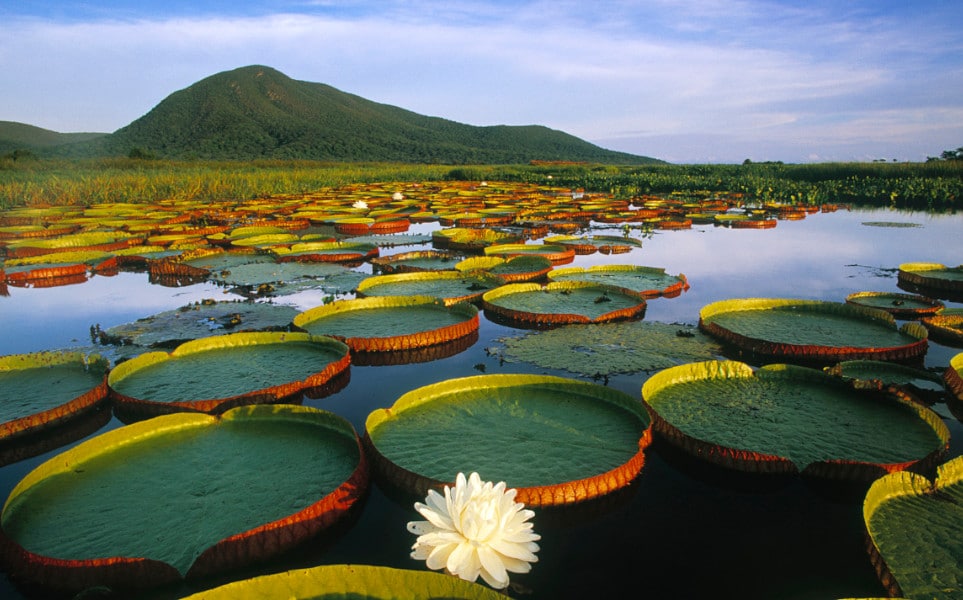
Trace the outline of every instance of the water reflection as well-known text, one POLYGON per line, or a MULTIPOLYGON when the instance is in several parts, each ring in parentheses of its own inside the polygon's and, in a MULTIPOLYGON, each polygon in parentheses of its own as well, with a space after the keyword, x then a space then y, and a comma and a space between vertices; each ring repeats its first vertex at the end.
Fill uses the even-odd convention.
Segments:
MULTIPOLYGON (((630 493, 606 509, 569 520, 535 516, 535 528, 543 536, 538 561, 530 575, 514 577, 531 598, 633 597, 688 598, 718 594, 750 598, 863 597, 884 595, 865 551, 859 498, 833 496, 795 479, 764 490, 723 482, 687 468, 655 445, 647 454, 645 468, 630 493)), ((697 225, 685 230, 656 231, 628 254, 577 256, 571 265, 628 264, 656 267, 687 276, 691 289, 673 298, 650 299, 645 320, 695 325, 702 305, 734 297, 784 297, 839 301, 858 291, 898 292, 896 269, 904 262, 934 262, 952 266, 963 262, 963 215, 940 216, 883 210, 857 210, 811 215, 801 220, 780 220, 775 228, 759 230, 697 225)), ((242 299, 209 282, 173 288, 150 284, 146 273, 123 273, 110 277, 95 274, 86 282, 61 288, 8 288, 0 300, 0 355, 89 345, 91 325, 106 329, 207 298, 226 300, 242 299)), ((345 416, 361 434, 371 409, 390 406, 404 392, 446 379, 488 373, 541 373, 570 375, 503 361, 486 351, 498 338, 526 333, 482 317, 477 342, 427 362, 351 367, 350 383, 329 396, 304 402, 345 416)), ((404 527, 417 513, 374 488, 356 524, 321 552, 308 550, 258 569, 261 573, 319 564, 356 563, 420 569, 424 566, 408 557, 413 539, 404 527)), ((27 472, 63 448, 7 464, 0 471, 3 498, 27 472)), ((961 349, 931 341, 924 367, 939 373, 961 349)), ((319 290, 271 300, 305 310, 321 303, 325 293, 319 290)), ((610 377, 608 385, 638 398, 645 375, 610 377)), ((963 454, 963 427, 949 415, 951 435, 950 457, 963 454)), ((160 592, 157 597, 171 597, 218 582, 199 583, 160 592)), ((0 580, 0 596, 15 597, 21 594, 6 579, 0 580)), ((423 245, 384 249, 382 255, 429 248, 423 245)), ((592 234, 621 235, 621 229, 600 226, 592 234)), ((121 426, 114 418, 99 431, 121 426)), ((948 308, 959 307, 960 299, 945 300, 948 308)))

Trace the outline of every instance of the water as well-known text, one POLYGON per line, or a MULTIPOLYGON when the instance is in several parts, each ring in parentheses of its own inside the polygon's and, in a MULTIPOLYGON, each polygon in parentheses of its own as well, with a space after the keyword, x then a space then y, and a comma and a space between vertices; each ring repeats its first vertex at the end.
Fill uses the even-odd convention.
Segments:
MULTIPOLYGON (((691 598, 713 594, 751 598, 841 598, 885 595, 866 554, 860 496, 821 491, 799 480, 762 483, 703 469, 657 443, 646 452, 646 464, 635 485, 584 514, 536 513, 535 528, 542 536, 539 560, 530 574, 514 576, 513 595, 522 598, 636 597, 691 598)), ((941 215, 883 210, 855 210, 811 215, 799 221, 780 221, 775 229, 745 231, 699 224, 688 230, 657 232, 629 254, 581 256, 571 265, 632 264, 663 268, 670 274, 685 274, 692 288, 676 297, 650 300, 645 320, 695 325, 701 306, 727 298, 774 297, 843 301, 848 294, 861 291, 906 292, 897 286, 897 266, 908 262, 963 263, 963 215, 941 215)), ((146 274, 122 273, 112 277, 95 276, 85 283, 55 288, 9 288, 9 295, 0 299, 0 355, 90 345, 90 326, 110 327, 207 298, 238 299, 211 283, 171 289, 149 284, 146 274)), ((375 408, 389 406, 404 392, 445 379, 489 373, 550 373, 523 363, 503 363, 486 351, 500 338, 525 332, 493 323, 482 316, 478 342, 465 351, 434 362, 393 366, 352 366, 350 383, 332 396, 304 403, 341 414, 362 433, 366 416, 375 408)), ((405 530, 407 521, 419 518, 407 500, 399 501, 374 486, 356 523, 334 539, 312 542, 294 555, 224 579, 324 564, 359 563, 421 570, 425 565, 408 557, 414 537, 405 530)), ((60 448, 0 468, 0 485, 4 498, 27 472, 64 449, 60 448)), ((924 362, 927 368, 940 372, 961 349, 931 342, 924 362)), ((647 374, 610 377, 608 384, 637 398, 647 374)), ((321 303, 321 293, 304 292, 275 300, 305 310, 321 303)), ((207 580, 157 592, 157 597, 175 597, 223 582, 207 580)), ((963 426, 950 417, 951 457, 963 454, 963 426)), ((0 597, 19 597, 23 594, 5 578, 0 581, 0 597)), ((620 228, 599 228, 596 234, 620 235, 620 228)), ((122 425, 115 418, 91 435, 122 425)), ((425 247, 384 250, 382 255, 425 247)))

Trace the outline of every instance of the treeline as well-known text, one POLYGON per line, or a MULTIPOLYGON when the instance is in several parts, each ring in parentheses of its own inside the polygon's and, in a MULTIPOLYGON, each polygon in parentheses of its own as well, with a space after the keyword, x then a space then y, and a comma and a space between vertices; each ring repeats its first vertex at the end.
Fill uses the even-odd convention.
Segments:
POLYGON ((718 193, 739 193, 748 201, 816 205, 838 203, 934 211, 950 211, 963 208, 963 161, 937 161, 922 163, 837 163, 799 164, 755 163, 739 165, 669 165, 619 166, 585 163, 550 163, 498 165, 459 165, 391 163, 333 163, 297 160, 219 161, 177 161, 143 158, 70 160, 0 157, 0 208, 35 205, 84 205, 115 202, 154 202, 170 199, 200 200, 249 199, 273 195, 309 193, 320 188, 359 182, 486 180, 520 181, 607 193, 622 198, 651 194, 703 195, 718 193))

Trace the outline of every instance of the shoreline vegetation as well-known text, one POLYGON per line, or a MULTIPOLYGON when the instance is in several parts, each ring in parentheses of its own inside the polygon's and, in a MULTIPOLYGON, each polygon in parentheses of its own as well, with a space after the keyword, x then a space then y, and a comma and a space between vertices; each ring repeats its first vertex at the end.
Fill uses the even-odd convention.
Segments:
POLYGON ((821 163, 803 164, 763 163, 684 165, 669 164, 625 166, 550 161, 511 165, 463 165, 332 162, 297 160, 215 161, 138 158, 51 159, 28 156, 0 158, 0 210, 22 207, 54 205, 87 205, 107 203, 147 203, 168 200, 214 201, 229 198, 244 200, 280 195, 306 194, 320 189, 356 183, 449 181, 453 180, 526 182, 564 187, 591 193, 608 193, 618 200, 652 193, 699 197, 720 193, 740 194, 750 202, 802 205, 843 204, 950 213, 963 208, 963 160, 940 160, 921 163, 821 163))

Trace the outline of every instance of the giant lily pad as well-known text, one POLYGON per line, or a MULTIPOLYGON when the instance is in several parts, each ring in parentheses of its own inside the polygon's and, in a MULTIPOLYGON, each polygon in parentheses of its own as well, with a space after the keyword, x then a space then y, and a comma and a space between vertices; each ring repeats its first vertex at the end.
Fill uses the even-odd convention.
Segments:
POLYGON ((456 271, 425 271, 371 276, 360 282, 356 290, 359 296, 415 296, 420 295, 438 298, 448 305, 460 302, 471 302, 480 300, 484 293, 501 285, 501 281, 481 274, 467 274, 456 271))
POLYGON ((907 319, 914 319, 929 315, 934 315, 944 308, 943 303, 920 295, 882 292, 858 292, 846 296, 846 302, 862 306, 884 310, 898 318, 907 319))
POLYGON ((386 274, 410 272, 446 270, 452 270, 463 258, 449 252, 431 251, 413 251, 400 253, 394 255, 375 258, 370 261, 375 268, 386 274))
POLYGON ((626 289, 587 282, 554 282, 544 286, 533 283, 508 284, 485 293, 482 297, 483 305, 486 314, 520 327, 548 327, 574 323, 592 323, 641 318, 646 308, 646 302, 642 295, 626 289))
POLYGON ((645 297, 674 296, 690 288, 685 275, 669 275, 661 268, 630 265, 598 265, 586 268, 572 267, 552 270, 548 275, 549 281, 586 281, 625 288, 639 292, 645 297))
POLYGON ((958 293, 963 292, 963 265, 950 267, 937 263, 921 263, 904 263, 899 265, 898 278, 900 282, 926 289, 954 292, 958 293))
POLYGON ((740 349, 768 359, 788 360, 792 362, 833 363, 845 360, 865 359, 907 361, 922 357, 927 349, 927 332, 920 323, 907 323, 897 330, 893 316, 884 311, 840 303, 811 300, 750 298, 721 301, 707 305, 700 312, 699 326, 705 332, 740 349))
POLYGON ((273 249, 280 262, 296 261, 301 262, 336 262, 340 263, 359 262, 379 256, 379 248, 372 244, 357 242, 303 242, 292 244, 290 248, 278 247, 273 249))
POLYGON ((617 323, 569 325, 545 331, 532 332, 520 337, 510 337, 499 340, 504 346, 504 357, 509 360, 527 361, 543 368, 560 369, 590 377, 658 370, 690 362, 710 360, 718 357, 721 349, 716 342, 690 326, 640 321, 630 321, 617 323))
POLYGON ((510 598, 479 583, 469 582, 454 576, 429 571, 401 569, 379 566, 347 564, 343 565, 327 565, 272 574, 229 583, 216 588, 188 596, 183 600, 234 600, 238 598, 264 598, 281 597, 291 600, 305 600, 318 599, 331 600, 342 599, 395 600, 402 597, 419 598, 443 598, 451 600, 506 600, 510 598))
POLYGON ((499 244, 489 246, 484 249, 484 255, 491 256, 512 257, 526 255, 542 256, 549 259, 553 265, 565 264, 570 262, 574 259, 575 251, 572 247, 559 244, 499 244))
POLYGON ((651 441, 650 421, 638 401, 624 393, 599 385, 560 377, 498 374, 454 379, 413 390, 398 398, 390 408, 374 410, 367 418, 364 441, 381 475, 398 487, 423 496, 428 487, 452 482, 457 472, 477 471, 487 479, 501 481, 518 490, 517 501, 533 506, 565 505, 601 496, 626 486, 639 474, 644 462, 644 450, 651 441))
POLYGON ((298 312, 296 308, 260 302, 224 302, 206 301, 191 304, 169 311, 162 312, 133 322, 111 327, 99 333, 99 339, 102 343, 121 344, 134 344, 147 347, 172 347, 186 341, 228 333, 254 331, 279 331, 287 329, 298 312))
POLYGON ((313 334, 331 336, 343 340, 355 352, 386 352, 403 351, 447 343, 477 333, 479 323, 478 310, 474 305, 462 302, 448 307, 441 301, 429 296, 386 296, 340 300, 304 311, 295 317, 293 324, 313 334))
POLYGON ((655 422, 655 430, 669 442, 703 460, 737 470, 764 473, 803 473, 834 479, 849 479, 868 482, 883 474, 916 466, 923 468, 933 465, 948 449, 949 431, 939 416, 926 407, 900 394, 860 390, 820 370, 791 365, 768 365, 754 372, 748 364, 732 361, 708 361, 665 369, 648 379, 642 387, 643 400, 655 422))
POLYGON ((63 351, 0 356, 0 440, 6 440, 28 434, 66 422, 94 409, 107 398, 106 376, 108 368, 108 362, 99 356, 86 356, 79 352, 63 351))
POLYGON ((349 369, 350 359, 347 346, 333 339, 301 333, 239 333, 201 339, 182 344, 170 352, 149 352, 119 364, 108 376, 108 386, 119 411, 131 416, 151 415, 182 410, 215 413, 244 404, 274 403, 297 398, 302 394, 319 395, 326 384, 349 369))
POLYGON ((963 457, 958 457, 938 467, 935 482, 913 472, 892 473, 875 481, 867 493, 863 505, 863 517, 870 539, 869 552, 881 581, 891 595, 911 598, 958 599, 963 593, 963 582, 960 578, 960 566, 963 562, 963 457))
POLYGON ((958 346, 963 346, 963 312, 956 309, 948 309, 936 315, 922 318, 922 322, 933 339, 943 343, 958 346))
POLYGON ((112 430, 46 461, 27 475, 10 493, 0 518, 7 570, 19 578, 70 591, 101 585, 117 589, 142 588, 244 566, 269 558, 321 533, 344 517, 367 490, 367 465, 354 429, 344 418, 318 409, 289 405, 239 407, 218 416, 189 413, 172 414, 112 430))
POLYGON ((888 386, 900 386, 910 393, 925 400, 937 400, 947 391, 940 375, 905 365, 885 361, 861 360, 853 361, 844 361, 827 370, 827 372, 855 382, 857 386, 863 386, 878 389, 882 389, 888 386))
POLYGON ((507 259, 495 256, 479 256, 467 258, 456 265, 456 269, 463 272, 484 271, 496 277, 504 283, 516 283, 536 280, 548 274, 553 268, 551 260, 545 256, 537 255, 519 255, 507 259))

